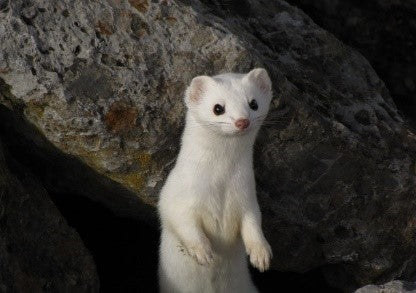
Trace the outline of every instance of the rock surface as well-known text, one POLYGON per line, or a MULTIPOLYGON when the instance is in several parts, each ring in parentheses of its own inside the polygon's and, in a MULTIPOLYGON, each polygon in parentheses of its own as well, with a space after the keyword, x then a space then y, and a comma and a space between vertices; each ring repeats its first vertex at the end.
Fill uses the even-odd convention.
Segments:
POLYGON ((416 284, 414 283, 402 281, 392 281, 383 285, 368 285, 361 288, 355 291, 354 293, 415 293, 416 291, 416 284))
POLYGON ((98 292, 99 282, 93 259, 83 244, 78 234, 68 226, 49 198, 46 192, 33 176, 9 158, 6 162, 1 145, 0 146, 0 279, 0 292, 98 292))
MULTIPOLYGON (((118 211, 138 206, 138 201, 154 206, 159 191, 178 151, 184 113, 182 98, 184 87, 196 75, 231 71, 244 72, 257 65, 268 68, 274 84, 275 98, 266 124, 259 136, 255 159, 260 203, 263 211, 264 225, 274 251, 274 268, 300 272, 321 266, 327 267, 327 278, 338 286, 347 289, 416 272, 416 266, 412 264, 416 254, 415 180, 416 138, 403 121, 384 84, 364 58, 313 23, 303 12, 282 1, 169 1, 157 3, 145 0, 61 1, 57 4, 45 0, 17 1, 0 1, 0 103, 36 129, 36 135, 11 124, 21 134, 46 153, 50 152, 49 142, 63 156, 81 161, 96 176, 112 179, 107 185, 116 186, 111 195, 94 191, 95 185, 70 163, 50 172, 45 168, 48 177, 56 179, 62 189, 69 188, 103 202, 118 211), (117 193, 122 187, 130 191, 123 197, 117 193)), ((20 140, 11 134, 9 143, 20 140)), ((2 125, 11 120, 3 118, 2 125)))
POLYGON ((330 0, 289 0, 288 2, 296 5, 302 9, 322 27, 333 33, 344 42, 358 49, 371 63, 377 72, 386 83, 399 109, 403 112, 416 130, 416 57, 416 10, 416 0, 374 0, 362 1, 340 0, 336 1, 330 0))

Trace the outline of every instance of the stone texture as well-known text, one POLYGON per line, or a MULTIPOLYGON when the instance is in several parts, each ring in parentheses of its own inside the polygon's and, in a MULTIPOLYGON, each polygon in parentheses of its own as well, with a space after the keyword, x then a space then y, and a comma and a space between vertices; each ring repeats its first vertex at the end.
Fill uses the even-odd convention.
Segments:
POLYGON ((377 72, 386 83, 399 109, 416 129, 416 54, 413 54, 416 50, 416 0, 376 0, 360 1, 340 0, 336 1, 328 0, 289 0, 287 1, 300 7, 322 27, 333 33, 343 41, 359 50, 371 63, 377 72))
POLYGON ((0 141, 0 292, 98 292, 99 282, 92 257, 84 246, 78 234, 68 226, 49 198, 46 192, 33 176, 9 157, 6 163, 0 141))
POLYGON ((416 284, 410 282, 400 281, 396 280, 398 281, 392 281, 383 285, 368 285, 361 288, 355 291, 354 293, 415 293, 416 291, 416 284))
MULTIPOLYGON (((138 201, 154 206, 159 191, 178 151, 184 113, 182 97, 185 86, 196 75, 233 71, 244 72, 255 66, 265 66, 273 79, 275 96, 270 114, 256 146, 255 160, 260 204, 263 211, 264 225, 274 251, 274 268, 300 272, 321 266, 325 266, 328 279, 338 286, 347 289, 416 272, 414 262, 416 247, 415 181, 416 137, 406 126, 384 84, 364 58, 313 23, 303 12, 283 1, 170 1, 159 3, 144 0, 68 1, 3 1, 0 10, 0 103, 35 128, 37 135, 17 127, 16 132, 27 138, 46 153, 51 149, 44 144, 50 143, 64 156, 84 163, 94 175, 113 180, 106 184, 117 187, 111 195, 94 191, 95 185, 70 163, 53 172, 43 169, 48 177, 56 178, 61 189, 69 188, 92 197, 119 211, 129 202, 130 215, 138 201), (131 191, 126 198, 116 192, 120 186, 131 191)), ((11 144, 21 138, 9 136, 11 144)))

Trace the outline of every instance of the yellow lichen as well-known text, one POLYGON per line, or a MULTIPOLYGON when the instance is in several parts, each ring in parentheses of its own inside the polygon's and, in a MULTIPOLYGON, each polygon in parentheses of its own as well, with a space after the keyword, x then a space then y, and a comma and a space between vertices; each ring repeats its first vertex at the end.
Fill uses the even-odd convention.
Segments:
POLYGON ((136 154, 133 158, 139 161, 142 167, 142 171, 137 171, 122 173, 113 173, 109 172, 103 168, 102 163, 105 159, 112 155, 113 150, 101 150, 98 152, 93 152, 85 150, 77 150, 77 155, 89 166, 98 172, 132 190, 138 194, 143 188, 145 183, 146 176, 145 172, 147 171, 150 166, 151 162, 151 154, 144 152, 140 152, 136 154))
POLYGON ((108 174, 109 177, 115 181, 120 183, 136 192, 138 192, 143 188, 145 180, 145 175, 139 172, 133 172, 131 173, 125 173, 127 174, 122 173, 118 173, 108 174))
POLYGON ((140 163, 142 168, 144 169, 148 169, 150 165, 151 161, 151 154, 144 152, 140 152, 134 156, 134 159, 137 159, 140 163))
POLYGON ((37 120, 42 118, 45 110, 45 105, 32 103, 30 104, 28 104, 24 111, 25 116, 29 118, 30 117, 34 118, 37 120))

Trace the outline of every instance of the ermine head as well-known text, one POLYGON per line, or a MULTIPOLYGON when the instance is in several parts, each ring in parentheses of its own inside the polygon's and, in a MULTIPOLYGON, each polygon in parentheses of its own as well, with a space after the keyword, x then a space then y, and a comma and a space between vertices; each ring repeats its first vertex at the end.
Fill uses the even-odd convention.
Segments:
POLYGON ((185 97, 185 101, 192 119, 201 126, 223 135, 240 135, 254 132, 259 129, 268 112, 272 94, 271 81, 265 69, 257 68, 246 74, 239 74, 229 73, 218 75, 213 77, 205 76, 199 76, 194 78, 186 91, 185 97))

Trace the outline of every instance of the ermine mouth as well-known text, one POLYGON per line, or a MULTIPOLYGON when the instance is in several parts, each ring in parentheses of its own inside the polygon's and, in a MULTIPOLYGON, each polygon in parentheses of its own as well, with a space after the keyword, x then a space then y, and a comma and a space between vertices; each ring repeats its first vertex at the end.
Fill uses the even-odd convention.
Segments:
POLYGON ((249 132, 250 128, 249 127, 247 128, 241 129, 237 129, 237 132, 235 133, 240 134, 242 135, 245 134, 249 132))

